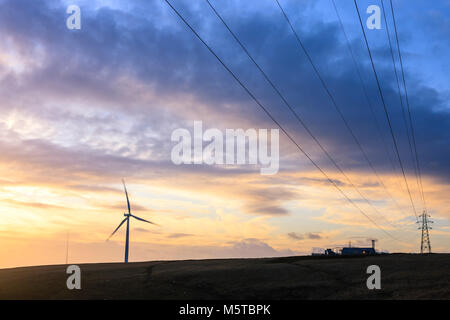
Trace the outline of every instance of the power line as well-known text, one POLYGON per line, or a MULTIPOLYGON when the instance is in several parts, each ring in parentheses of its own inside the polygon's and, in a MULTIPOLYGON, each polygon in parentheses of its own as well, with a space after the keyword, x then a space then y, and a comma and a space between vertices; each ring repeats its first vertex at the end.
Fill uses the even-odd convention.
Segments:
POLYGON ((361 192, 337 163, 329 153, 312 132, 300 116, 294 109, 280 91, 270 78, 249 52, 245 45, 243 44, 237 36, 231 29, 223 18, 211 3, 209 0, 205 0, 215 14, 218 18, 223 24, 248 57, 254 64, 274 90, 291 112, 297 120, 307 132, 324 153, 327 157, 344 177, 348 180, 349 184, 353 187, 369 206, 370 206, 382 217, 390 224, 393 226, 393 224, 385 217, 378 210, 361 192))
POLYGON ((417 216, 416 209, 414 204, 406 177, 404 169, 401 158, 399 152, 395 136, 393 130, 390 118, 388 113, 387 108, 382 91, 379 79, 376 70, 368 42, 367 38, 361 18, 358 6, 356 0, 354 2, 358 16, 360 24, 364 37, 366 46, 368 50, 369 56, 371 61, 371 65, 374 73, 377 84, 378 89, 381 99, 386 117, 389 127, 391 135, 394 145, 397 157, 400 164, 401 169, 411 203, 417 221, 419 216, 417 216))
POLYGON ((414 129, 408 96, 406 84, 403 64, 398 35, 396 21, 393 7, 392 0, 390 0, 390 3, 395 32, 398 51, 402 75, 402 79, 405 92, 405 96, 407 104, 408 113, 411 127, 411 131, 414 148, 419 179, 422 196, 422 200, 424 205, 424 209, 426 210, 426 203, 423 188, 422 180, 421 175, 421 170, 418 155, 416 142, 414 129))
POLYGON ((194 34, 205 46, 209 51, 219 62, 238 83, 245 91, 265 113, 282 131, 289 139, 308 159, 326 178, 345 198, 351 204, 373 224, 379 229, 392 238, 398 241, 400 241, 386 230, 380 226, 357 205, 354 201, 350 199, 328 175, 323 170, 309 155, 294 139, 283 127, 270 113, 261 103, 247 87, 239 79, 235 74, 223 61, 187 21, 178 11, 168 0, 164 0, 177 15, 194 34))
POLYGON ((393 67, 394 72, 397 85, 398 92, 402 114, 403 121, 405 126, 408 143, 415 174, 416 178, 417 186, 420 192, 419 178, 415 160, 414 157, 413 148, 411 142, 411 138, 408 123, 406 118, 405 109, 403 102, 400 86, 399 76, 398 75, 394 56, 389 29, 389 25, 387 21, 385 8, 383 0, 381 0, 382 7, 384 19, 386 27, 386 32, 390 49, 390 51, 393 67))
MULTIPOLYGON (((347 47, 349 51, 359 79, 361 84, 364 95, 372 115, 375 121, 375 124, 380 140, 381 141, 394 173, 397 174, 396 167, 390 155, 389 149, 382 133, 381 126, 375 113, 374 107, 370 100, 366 86, 361 73, 359 65, 353 51, 346 31, 344 26, 340 15, 334 0, 332 0, 332 3, 339 21, 340 26, 342 30, 346 40, 347 47)), ((385 188, 387 193, 399 210, 399 211, 403 212, 403 209, 399 206, 397 202, 387 188, 385 188)))
MULTIPOLYGON (((389 192, 380 177, 377 171, 364 150, 359 140, 356 135, 351 128, 343 113, 339 107, 334 97, 328 87, 325 81, 321 75, 318 69, 312 60, 312 59, 303 43, 294 28, 290 20, 278 0, 275 0, 282 13, 294 35, 296 39, 306 56, 326 92, 344 124, 367 162, 372 170, 375 174, 378 180, 382 186, 386 191, 389 195, 389 192)), ((377 212, 379 211, 375 209, 377 212)))

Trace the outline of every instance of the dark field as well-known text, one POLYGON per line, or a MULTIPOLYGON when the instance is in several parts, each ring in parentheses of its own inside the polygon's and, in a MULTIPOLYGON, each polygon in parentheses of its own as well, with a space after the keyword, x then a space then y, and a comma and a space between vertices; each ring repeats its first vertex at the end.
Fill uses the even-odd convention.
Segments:
POLYGON ((450 299, 450 254, 415 255, 401 254, 365 257, 297 257, 253 259, 194 260, 182 261, 160 261, 123 264, 119 263, 101 264, 81 264, 81 290, 67 290, 66 285, 66 266, 60 265, 6 269, 0 270, 0 299, 277 299, 446 299, 450 299), (368 290, 366 286, 366 267, 373 264, 381 267, 381 290, 368 290))

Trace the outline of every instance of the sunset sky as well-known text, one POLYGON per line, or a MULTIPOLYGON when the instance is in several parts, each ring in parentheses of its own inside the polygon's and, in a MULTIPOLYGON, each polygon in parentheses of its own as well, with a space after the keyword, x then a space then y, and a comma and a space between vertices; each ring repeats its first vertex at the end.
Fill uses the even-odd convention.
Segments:
MULTIPOLYGON (((69 263, 123 261, 125 228, 106 241, 122 219, 127 207, 120 179, 126 180, 134 214, 159 224, 155 226, 135 220, 131 221, 130 261, 181 259, 278 256, 308 254, 314 250, 345 245, 370 245, 370 239, 377 239, 377 249, 393 252, 419 252, 420 233, 396 156, 353 1, 335 0, 384 136, 380 139, 331 0, 279 0, 383 182, 376 177, 336 111, 274 0, 228 1, 210 0, 267 74, 352 181, 377 210, 367 204, 306 133, 204 0, 175 0, 171 2, 258 99, 333 180, 376 223, 396 239, 387 235, 353 207, 280 131, 280 171, 274 175, 261 175, 258 165, 176 165, 171 162, 172 132, 179 127, 192 131, 194 121, 202 121, 205 129, 267 129, 278 128, 162 0, 88 0, 84 1, 0 0, 0 219, 0 268, 30 265, 65 263, 67 233, 69 237, 69 263), (66 7, 74 3, 81 8, 81 30, 68 30, 66 7)), ((430 237, 433 252, 450 252, 450 64, 450 1, 393 0, 427 208, 434 222, 430 237)), ((384 20, 380 30, 366 30, 417 214, 422 214, 423 207, 406 134, 384 20)), ((397 68, 400 73, 389 1, 385 1, 397 68)), ((360 0, 359 5, 364 22, 367 18, 366 8, 373 3, 381 7, 380 0, 360 0)))

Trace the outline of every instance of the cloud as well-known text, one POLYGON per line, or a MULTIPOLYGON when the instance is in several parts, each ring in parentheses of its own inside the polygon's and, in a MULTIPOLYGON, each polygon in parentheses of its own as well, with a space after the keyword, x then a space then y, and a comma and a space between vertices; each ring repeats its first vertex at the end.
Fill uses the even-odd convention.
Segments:
MULTIPOLYGON (((127 210, 127 204, 125 198, 122 204, 122 202, 113 204, 101 204, 97 203, 96 206, 105 209, 118 212, 122 211, 126 212, 127 210)), ((132 212, 151 212, 152 210, 145 207, 137 204, 131 203, 131 208, 132 212)))
POLYGON ((168 234, 168 238, 181 238, 193 236, 192 234, 180 233, 174 233, 169 235, 168 234))
POLYGON ((307 236, 309 239, 317 240, 318 239, 322 239, 322 237, 318 234, 312 233, 308 233, 307 236))
MULTIPOLYGON (((242 116, 242 109, 250 100, 202 46, 192 36, 166 6, 151 0, 147 5, 154 8, 147 18, 142 16, 142 4, 134 3, 127 9, 121 7, 87 6, 83 10, 83 29, 77 33, 69 32, 61 22, 60 13, 64 11, 62 3, 55 5, 42 0, 30 4, 23 1, 3 1, 0 16, 1 26, 12 42, 12 49, 25 62, 38 60, 27 73, 19 74, 8 72, 3 76, 1 97, 5 108, 26 112, 39 120, 49 121, 48 127, 76 128, 82 125, 89 129, 83 133, 73 130, 64 134, 73 137, 52 137, 51 144, 69 140, 79 148, 80 143, 88 153, 102 153, 105 158, 119 156, 126 158, 167 161, 170 148, 169 138, 171 129, 197 116, 218 127, 228 123, 264 126, 269 125, 268 119, 253 105, 252 123, 242 116), (127 145, 112 144, 107 141, 114 136, 132 142, 127 145), (89 115, 79 110, 81 102, 88 103, 89 115), (124 131, 121 118, 128 118, 130 123, 124 131), (29 23, 40 27, 30 31, 29 23), (126 23, 131 17, 135 18, 133 24, 126 23), (33 43, 39 43, 39 53, 33 43), (39 111, 33 106, 40 104, 39 111), (149 127, 154 133, 149 136, 149 127)), ((229 16, 235 30, 245 41, 252 52, 265 43, 272 43, 259 58, 260 62, 277 81, 278 85, 289 93, 291 103, 301 112, 311 129, 338 161, 348 170, 367 170, 367 165, 333 108, 328 110, 330 103, 306 60, 299 56, 296 42, 275 6, 268 2, 263 7, 271 9, 265 13, 251 7, 243 9, 240 18, 229 16)), ((318 6, 310 6, 308 13, 290 12, 296 19, 296 27, 317 64, 335 71, 326 74, 326 79, 373 162, 379 171, 393 172, 376 134, 361 93, 354 89, 359 87, 339 29, 334 22, 327 23, 314 19, 318 6)), ((449 139, 450 116, 442 94, 422 81, 410 81, 409 95, 414 107, 418 144, 423 164, 423 173, 448 178, 450 173, 446 161, 450 155, 441 144, 449 139)), ((223 35, 214 45, 233 67, 257 79, 261 78, 254 67, 245 57, 206 6, 193 7, 185 6, 185 13, 189 19, 197 20, 199 29, 209 28, 208 32, 223 35), (196 10, 204 12, 199 20, 196 10)), ((379 69, 390 108, 391 117, 401 139, 402 113, 393 103, 396 93, 386 48, 375 47, 381 52, 379 69)), ((250 82, 257 94, 267 96, 267 104, 306 145, 314 145, 285 108, 272 96, 267 94, 267 82, 245 79, 250 82)), ((368 82, 370 98, 377 101, 377 90, 374 82, 368 82)), ((280 206, 259 210, 276 214, 285 213, 280 206)), ((231 3, 219 8, 226 12, 237 8, 231 3)), ((319 159, 321 165, 330 166, 327 161, 319 159)))
POLYGON ((268 244, 257 239, 252 238, 248 238, 235 243, 229 248, 224 248, 223 251, 231 257, 249 257, 247 258, 256 257, 270 257, 283 256, 294 255, 294 252, 288 249, 280 251, 276 250, 268 244))
POLYGON ((300 234, 295 232, 291 232, 287 234, 289 238, 296 240, 305 240, 303 239, 317 240, 322 239, 322 236, 320 234, 316 233, 312 233, 300 234))
POLYGON ((305 237, 301 234, 295 233, 296 232, 291 232, 287 234, 289 235, 288 236, 293 239, 296 240, 303 240, 304 238, 305 237))
POLYGON ((52 204, 41 202, 36 202, 20 201, 9 199, 5 199, 1 201, 15 206, 27 207, 31 208, 48 209, 49 209, 70 210, 71 208, 63 206, 52 204))
POLYGON ((267 215, 284 215, 289 214, 287 210, 279 206, 274 206, 260 205, 257 204, 253 205, 248 205, 245 207, 246 209, 249 213, 267 215))
POLYGON ((86 185, 67 185, 65 186, 68 190, 69 189, 77 190, 85 192, 102 193, 114 193, 119 194, 119 193, 123 194, 123 190, 106 186, 86 185))

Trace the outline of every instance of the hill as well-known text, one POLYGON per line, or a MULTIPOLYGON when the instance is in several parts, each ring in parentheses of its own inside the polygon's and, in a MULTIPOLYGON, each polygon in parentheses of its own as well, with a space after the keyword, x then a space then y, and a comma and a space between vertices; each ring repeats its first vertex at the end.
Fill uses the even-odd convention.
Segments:
POLYGON ((394 254, 378 256, 356 257, 297 257, 250 259, 191 260, 181 261, 162 261, 130 263, 79 264, 82 271, 81 290, 67 290, 66 285, 66 266, 62 265, 12 268, 0 270, 0 299, 450 299, 450 254, 413 255, 407 254, 394 254), (373 264, 381 267, 381 290, 368 290, 366 286, 366 267, 373 264))

